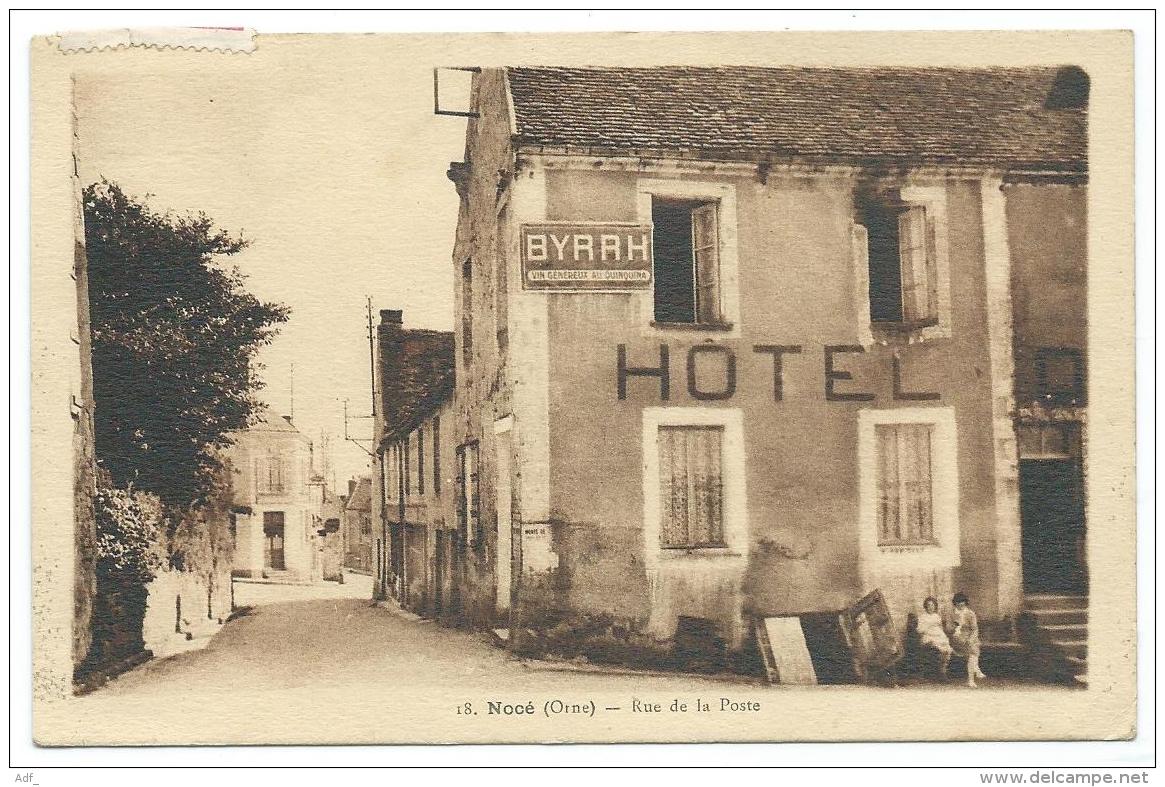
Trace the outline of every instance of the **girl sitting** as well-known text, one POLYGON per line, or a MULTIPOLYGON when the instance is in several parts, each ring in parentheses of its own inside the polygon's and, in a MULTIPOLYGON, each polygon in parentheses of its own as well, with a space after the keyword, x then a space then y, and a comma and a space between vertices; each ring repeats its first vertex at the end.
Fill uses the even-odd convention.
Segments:
POLYGON ((953 651, 952 646, 945 630, 943 620, 938 610, 938 600, 934 597, 929 597, 924 600, 923 611, 919 616, 917 623, 917 631, 919 638, 919 644, 923 647, 931 648, 938 652, 941 660, 940 665, 941 676, 945 679, 947 675, 947 670, 953 651))

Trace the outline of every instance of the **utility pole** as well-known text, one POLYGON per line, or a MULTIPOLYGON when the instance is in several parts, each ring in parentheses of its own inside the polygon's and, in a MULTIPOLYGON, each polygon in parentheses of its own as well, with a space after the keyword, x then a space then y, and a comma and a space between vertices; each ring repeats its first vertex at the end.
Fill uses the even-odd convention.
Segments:
POLYGON ((369 347, 371 407, 371 416, 348 416, 348 399, 343 399, 344 440, 353 443, 359 447, 371 458, 375 459, 375 452, 376 428, 375 421, 377 413, 377 398, 375 348, 375 333, 370 295, 366 297, 367 335, 369 347), (361 443, 361 440, 350 436, 348 427, 349 417, 357 419, 373 419, 371 448, 367 447, 361 443))
POLYGON ((290 370, 290 398, 289 417, 292 423, 294 423, 294 363, 291 363, 290 370))
POLYGON ((370 296, 366 296, 370 363, 371 402, 372 400, 371 416, 375 419, 377 412, 376 369, 375 360, 375 347, 373 321, 371 300, 370 296))

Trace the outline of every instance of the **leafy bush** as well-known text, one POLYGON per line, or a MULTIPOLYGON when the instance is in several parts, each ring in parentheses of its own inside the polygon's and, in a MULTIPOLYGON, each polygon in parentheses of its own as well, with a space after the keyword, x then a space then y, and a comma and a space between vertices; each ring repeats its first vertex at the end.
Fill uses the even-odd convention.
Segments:
POLYGON ((105 579, 123 585, 132 583, 144 585, 152 580, 162 565, 159 541, 164 525, 161 502, 155 495, 130 489, 121 489, 106 483, 99 483, 95 504, 98 555, 97 568, 99 584, 105 579))

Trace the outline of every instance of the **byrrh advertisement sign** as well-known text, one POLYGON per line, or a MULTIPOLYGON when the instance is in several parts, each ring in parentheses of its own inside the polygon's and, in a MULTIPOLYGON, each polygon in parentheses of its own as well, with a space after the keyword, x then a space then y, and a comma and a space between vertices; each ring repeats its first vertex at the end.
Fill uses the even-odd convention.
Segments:
POLYGON ((650 287, 652 272, 652 225, 625 223, 543 223, 521 225, 521 254, 524 289, 533 290, 568 291, 595 291, 642 290, 650 287))

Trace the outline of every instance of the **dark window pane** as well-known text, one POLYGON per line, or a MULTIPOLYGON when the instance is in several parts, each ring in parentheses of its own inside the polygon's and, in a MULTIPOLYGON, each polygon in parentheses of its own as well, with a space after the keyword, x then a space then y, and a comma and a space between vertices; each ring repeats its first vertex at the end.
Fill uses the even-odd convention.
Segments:
POLYGON ((653 201, 652 211, 654 258, 654 315, 657 322, 691 323, 696 320, 695 301, 695 288, 692 247, 691 207, 687 205, 653 201))
POLYGON ((901 268, 899 252, 899 222, 898 213, 878 204, 868 204, 859 213, 860 222, 867 228, 869 243, 869 290, 871 320, 875 322, 900 322, 903 318, 901 268))

